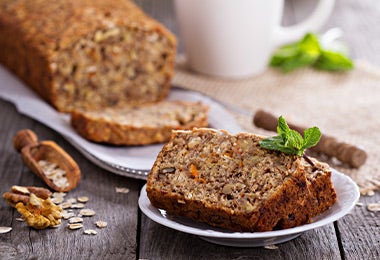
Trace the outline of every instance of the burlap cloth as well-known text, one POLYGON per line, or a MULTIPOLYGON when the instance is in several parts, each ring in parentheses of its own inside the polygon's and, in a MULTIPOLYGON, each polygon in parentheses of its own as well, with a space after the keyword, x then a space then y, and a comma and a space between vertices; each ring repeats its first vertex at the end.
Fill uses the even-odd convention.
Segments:
MULTIPOLYGON (((210 77, 194 73, 187 69, 183 62, 179 62, 176 67, 176 71, 173 80, 173 85, 195 90, 211 96, 217 100, 231 104, 239 108, 255 113, 259 108, 272 113, 277 116, 283 115, 288 122, 305 126, 318 126, 324 134, 335 137, 339 140, 362 147, 369 155, 365 163, 358 169, 354 169, 333 159, 320 156, 320 160, 328 162, 332 167, 348 175, 357 183, 363 194, 371 194, 375 190, 380 189, 380 132, 380 82, 380 69, 370 65, 366 62, 356 61, 355 69, 347 73, 330 73, 307 68, 292 72, 288 74, 284 74, 277 70, 269 68, 266 72, 258 76, 242 80, 229 80, 210 77)), ((256 127, 252 123, 252 116, 234 113, 238 121, 245 130, 256 133, 268 135, 276 134, 256 127)))

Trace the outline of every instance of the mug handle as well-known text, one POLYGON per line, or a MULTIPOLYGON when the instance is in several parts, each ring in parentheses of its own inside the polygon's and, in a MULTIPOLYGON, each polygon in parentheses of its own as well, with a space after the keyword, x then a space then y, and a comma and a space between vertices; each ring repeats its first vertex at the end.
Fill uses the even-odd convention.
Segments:
POLYGON ((316 31, 322 27, 326 22, 330 16, 332 12, 334 6, 335 0, 319 0, 318 4, 311 15, 302 22, 288 27, 278 26, 275 28, 273 37, 273 44, 275 48, 281 45, 299 40, 302 36, 308 32, 316 31))

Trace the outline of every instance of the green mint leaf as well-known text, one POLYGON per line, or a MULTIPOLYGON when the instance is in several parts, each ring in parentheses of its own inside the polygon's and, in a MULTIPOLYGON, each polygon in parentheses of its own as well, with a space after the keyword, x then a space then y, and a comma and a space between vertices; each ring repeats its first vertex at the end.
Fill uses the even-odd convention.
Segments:
POLYGON ((295 43, 286 45, 275 51, 270 61, 270 66, 279 68, 284 73, 290 72, 303 67, 310 66, 320 70, 333 71, 346 71, 352 69, 354 66, 350 58, 342 53, 322 48, 317 36, 311 33, 308 33, 299 41, 295 43))
POLYGON ((324 70, 335 71, 345 71, 353 69, 354 66, 352 61, 346 56, 343 54, 335 52, 324 50, 326 51, 322 51, 321 55, 318 60, 315 64, 314 67, 318 69, 324 70))
POLYGON ((281 64, 287 60, 290 60, 294 58, 298 55, 298 47, 296 43, 294 44, 286 45, 278 49, 273 55, 271 59, 270 64, 272 66, 281 66, 281 64))
POLYGON ((297 151, 290 147, 288 147, 283 143, 283 139, 279 136, 274 136, 261 140, 259 143, 261 147, 270 150, 274 150, 282 152, 288 154, 295 154, 297 151))
POLYGON ((321 133, 318 127, 311 127, 313 128, 309 128, 304 131, 304 143, 303 148, 306 149, 314 146, 317 145, 320 140, 321 136, 321 133))
POLYGON ((304 131, 304 137, 298 132, 294 130, 290 129, 284 118, 281 116, 279 116, 277 130, 278 135, 264 139, 259 142, 260 146, 266 149, 279 151, 284 153, 297 155, 298 156, 303 156, 306 149, 316 145, 320 141, 321 134, 320 130, 316 127, 309 128, 304 131))
POLYGON ((283 116, 280 116, 278 120, 277 133, 281 136, 287 136, 287 135, 290 130, 290 129, 283 116))
POLYGON ((303 149, 304 144, 304 140, 300 133, 294 130, 290 130, 288 134, 288 141, 287 145, 292 148, 296 150, 300 150, 303 149))
POLYGON ((318 58, 320 54, 320 46, 317 37, 311 33, 305 35, 305 36, 300 42, 284 46, 279 49, 274 53, 270 62, 270 66, 278 67, 284 72, 290 72, 296 69, 314 64, 318 58))
POLYGON ((282 63, 280 68, 282 72, 287 73, 295 70, 299 68, 305 67, 313 64, 316 60, 316 58, 308 55, 304 53, 299 53, 295 58, 287 60, 282 63))
POLYGON ((321 52, 321 48, 317 37, 316 35, 311 33, 307 33, 302 40, 298 43, 298 47, 301 53, 303 53, 307 55, 311 58, 317 59, 319 56, 321 52))

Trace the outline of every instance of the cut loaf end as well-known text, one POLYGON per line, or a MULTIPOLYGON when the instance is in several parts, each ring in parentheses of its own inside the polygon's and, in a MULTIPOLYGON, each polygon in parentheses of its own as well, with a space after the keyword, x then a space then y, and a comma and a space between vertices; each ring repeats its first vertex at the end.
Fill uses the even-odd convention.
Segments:
POLYGON ((68 112, 74 109, 95 109, 126 104, 157 102, 166 98, 170 89, 170 81, 174 71, 174 62, 176 51, 176 40, 174 35, 161 24, 147 15, 131 1, 117 0, 104 1, 100 0, 76 0, 36 1, 21 0, 0 2, 2 13, 0 20, 0 62, 12 71, 59 111, 68 112))
POLYGON ((160 102, 142 105, 115 107, 92 111, 76 110, 71 112, 71 124, 76 131, 83 137, 91 141, 119 145, 143 145, 166 142, 170 139, 171 131, 177 129, 191 129, 195 127, 206 127, 208 124, 208 113, 209 107, 201 102, 179 101, 164 101, 160 102))

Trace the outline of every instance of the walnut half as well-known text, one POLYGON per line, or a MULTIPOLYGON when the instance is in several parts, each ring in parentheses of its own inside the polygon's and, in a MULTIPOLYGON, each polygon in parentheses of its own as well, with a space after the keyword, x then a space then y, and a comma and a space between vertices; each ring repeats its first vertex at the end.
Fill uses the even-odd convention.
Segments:
POLYGON ((3 194, 3 198, 13 207, 15 207, 20 214, 22 214, 23 218, 28 225, 36 229, 43 229, 51 226, 55 226, 61 223, 61 213, 62 209, 51 201, 50 197, 52 194, 50 190, 44 188, 38 187, 28 187, 13 185, 10 191, 3 194))
POLYGON ((19 186, 16 185, 12 186, 10 191, 3 194, 3 198, 13 207, 15 207, 17 203, 21 202, 26 205, 29 201, 29 197, 31 193, 35 194, 36 196, 40 198, 45 199, 49 198, 52 194, 50 190, 43 188, 39 187, 27 186, 19 186))
POLYGON ((44 199, 39 198, 35 194, 31 193, 29 197, 29 200, 27 204, 20 202, 16 204, 16 208, 23 217, 28 226, 37 229, 44 229, 48 227, 59 225, 61 222, 62 215, 61 214, 62 209, 51 201, 50 198, 44 199))

